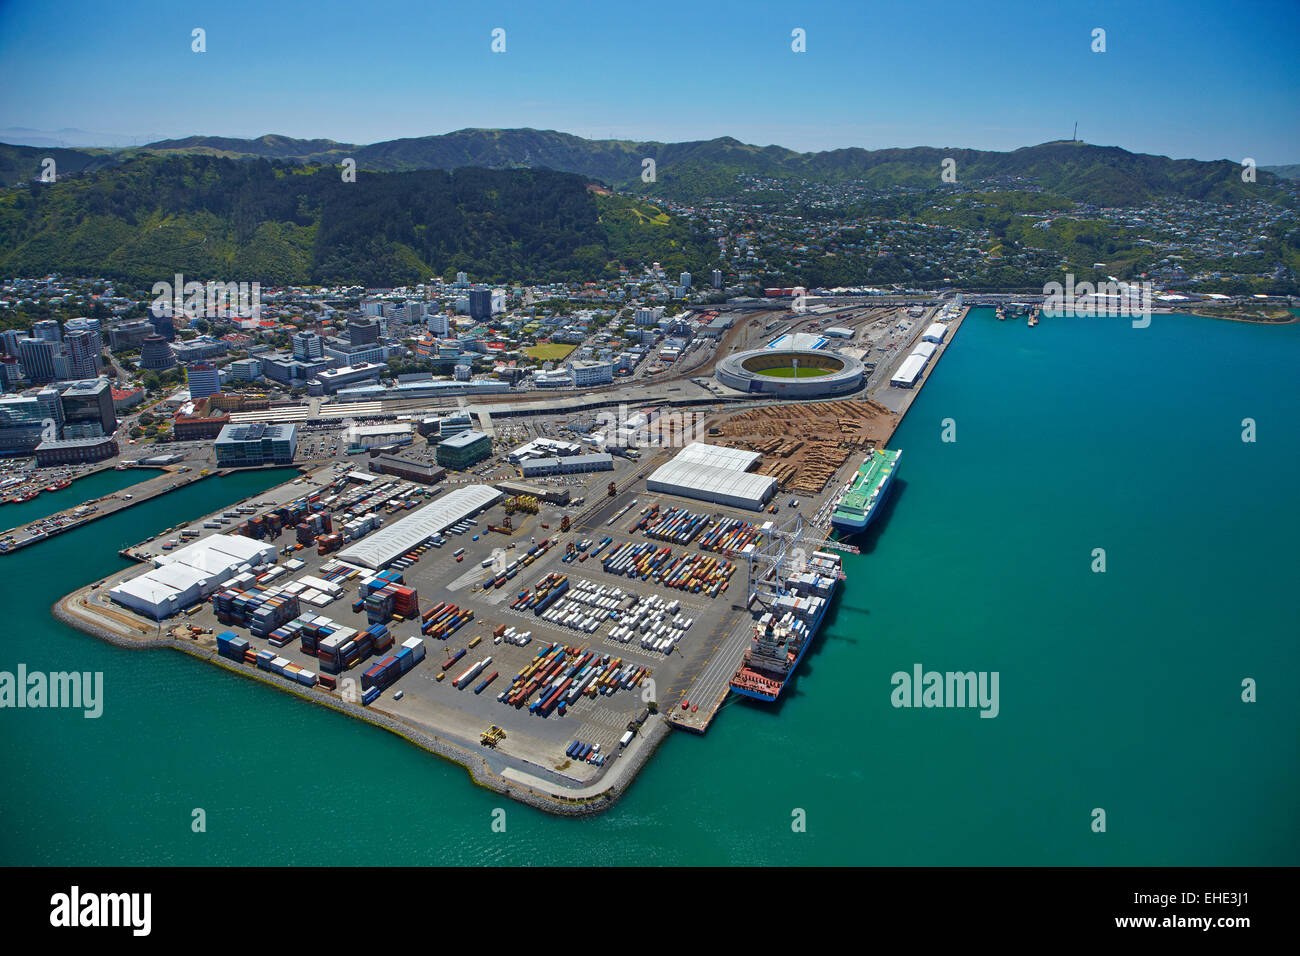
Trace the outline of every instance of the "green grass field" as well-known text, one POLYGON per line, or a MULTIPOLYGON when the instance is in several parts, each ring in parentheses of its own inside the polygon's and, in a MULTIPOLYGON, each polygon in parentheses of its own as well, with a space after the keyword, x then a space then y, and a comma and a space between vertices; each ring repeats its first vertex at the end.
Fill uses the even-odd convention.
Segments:
POLYGON ((829 369, 809 367, 774 367, 761 370, 756 370, 756 374, 773 377, 789 377, 808 378, 829 375, 833 370, 829 369))
POLYGON ((549 343, 525 348, 523 353, 532 358, 542 361, 560 361, 566 358, 577 346, 572 344, 560 343, 549 343))

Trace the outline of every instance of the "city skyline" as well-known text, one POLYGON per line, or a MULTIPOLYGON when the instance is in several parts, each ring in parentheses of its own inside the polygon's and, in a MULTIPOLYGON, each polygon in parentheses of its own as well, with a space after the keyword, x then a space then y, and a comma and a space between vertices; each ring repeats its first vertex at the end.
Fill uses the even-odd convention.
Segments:
POLYGON ((868 11, 833 2, 792 9, 773 3, 703 9, 673 1, 607 25, 594 5, 539 9, 499 3, 471 10, 418 7, 382 0, 367 6, 363 19, 350 5, 326 1, 308 14, 247 3, 201 4, 182 12, 157 2, 132 3, 108 13, 77 2, 54 32, 33 5, 13 2, 0 10, 0 129, 41 141, 44 131, 94 130, 108 146, 198 135, 252 138, 269 133, 359 144, 478 128, 553 129, 592 139, 680 142, 723 137, 803 151, 931 146, 1004 151, 1071 137, 1076 121, 1083 141, 1172 157, 1282 165, 1300 161, 1300 70, 1287 45, 1300 20, 1296 5, 1264 2, 1228 8, 1212 3, 1158 3, 1137 12, 1112 3, 1045 11, 1017 1, 994 13, 929 4, 868 11), (205 53, 191 51, 194 28, 204 29, 205 53), (504 29, 505 53, 491 52, 496 28, 504 29), (1105 29, 1105 52, 1093 52, 1096 28, 1105 29), (795 29, 803 30, 806 53, 793 52, 795 29), (49 70, 53 62, 76 64, 76 69, 49 70))

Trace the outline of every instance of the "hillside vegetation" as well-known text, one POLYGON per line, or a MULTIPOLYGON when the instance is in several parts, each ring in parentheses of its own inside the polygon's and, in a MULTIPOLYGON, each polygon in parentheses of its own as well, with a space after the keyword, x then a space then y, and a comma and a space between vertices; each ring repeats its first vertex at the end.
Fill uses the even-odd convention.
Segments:
POLYGON ((0 194, 0 273, 33 276, 49 272, 110 277, 150 283, 180 271, 191 276, 260 281, 270 284, 355 283, 378 287, 417 283, 435 274, 451 279, 461 269, 484 281, 581 280, 658 260, 672 272, 701 268, 710 248, 704 239, 650 204, 623 197, 593 194, 583 177, 546 170, 468 168, 379 174, 362 171, 354 183, 344 183, 337 166, 306 166, 264 159, 237 161, 208 155, 137 158, 52 184, 37 183, 0 194))

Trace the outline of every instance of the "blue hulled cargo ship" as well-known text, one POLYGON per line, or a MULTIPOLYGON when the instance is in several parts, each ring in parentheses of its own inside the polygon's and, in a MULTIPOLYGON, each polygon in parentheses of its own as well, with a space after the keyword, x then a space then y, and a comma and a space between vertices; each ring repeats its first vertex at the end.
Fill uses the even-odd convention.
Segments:
POLYGON ((740 668, 730 681, 730 689, 741 695, 768 702, 776 701, 816 636, 843 574, 839 555, 818 550, 802 568, 788 570, 783 573, 780 590, 755 621, 753 643, 746 653, 740 668))

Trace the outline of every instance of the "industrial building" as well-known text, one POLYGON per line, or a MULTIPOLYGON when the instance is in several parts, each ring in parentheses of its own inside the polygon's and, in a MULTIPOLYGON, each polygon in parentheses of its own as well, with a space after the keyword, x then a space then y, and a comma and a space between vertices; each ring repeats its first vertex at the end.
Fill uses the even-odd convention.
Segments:
POLYGON ((362 448, 372 448, 413 439, 412 429, 409 423, 385 424, 354 426, 346 431, 346 440, 350 446, 362 448))
POLYGON ((443 479, 446 474, 446 469, 426 461, 382 454, 369 460, 369 470, 374 473, 390 475, 425 484, 433 484, 443 479))
POLYGON ((844 327, 830 327, 823 330, 824 336, 847 339, 851 339, 854 335, 854 331, 850 328, 844 327))
POLYGON ((493 486, 507 495, 522 495, 534 497, 551 504, 567 505, 571 497, 569 488, 565 487, 546 486, 530 484, 518 481, 505 480, 498 482, 493 486))
POLYGON ((922 342, 913 350, 912 354, 921 356, 927 364, 934 355, 937 350, 937 345, 930 342, 922 342))
POLYGON ((910 388, 914 385, 927 364, 927 358, 914 352, 906 358, 891 378, 890 382, 891 386, 910 388))
POLYGON ((940 344, 944 341, 948 327, 942 323, 937 322, 932 324, 926 329, 921 338, 922 342, 940 344))
POLYGON ((611 470, 614 466, 612 456, 607 453, 593 453, 568 456, 563 458, 551 457, 534 458, 523 461, 520 466, 523 477, 528 478, 557 474, 569 474, 611 470))
POLYGON ((437 446, 436 457, 439 464, 449 469, 462 469, 467 468, 491 455, 491 438, 484 433, 473 430, 467 430, 444 439, 437 446))
POLYGON ((256 424, 228 425, 224 427, 215 442, 217 464, 221 467, 273 464, 291 464, 296 453, 297 426, 293 424, 256 424))
POLYGON ((717 504, 760 510, 775 494, 778 482, 774 477, 749 473, 761 456, 756 452, 694 442, 688 445, 669 462, 654 471, 647 479, 647 489, 652 492, 666 493, 708 501, 717 504))
POLYGON ((213 535, 155 559, 155 569, 118 585, 109 591, 111 600, 159 621, 204 599, 237 574, 245 570, 275 563, 277 554, 275 545, 239 535, 213 535))
POLYGON ((576 443, 544 437, 540 437, 520 446, 508 453, 508 460, 514 465, 529 459, 562 457, 580 454, 583 448, 576 443))
POLYGON ((449 493, 412 514, 373 533, 358 543, 337 553, 340 560, 374 570, 378 570, 456 524, 480 513, 504 497, 499 490, 485 485, 468 485, 449 493))

